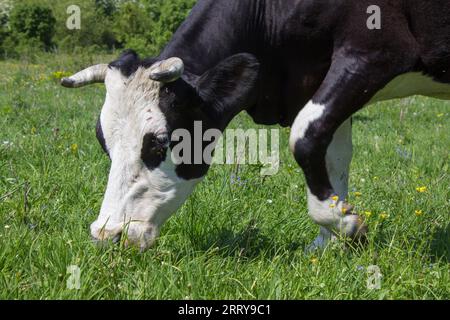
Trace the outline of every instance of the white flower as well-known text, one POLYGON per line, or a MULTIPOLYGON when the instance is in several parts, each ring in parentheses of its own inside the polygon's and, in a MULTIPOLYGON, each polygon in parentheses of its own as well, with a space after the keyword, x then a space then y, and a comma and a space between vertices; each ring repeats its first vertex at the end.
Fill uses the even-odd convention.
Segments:
POLYGON ((7 141, 3 141, 2 144, 3 146, 8 147, 12 147, 14 145, 13 142, 7 141))

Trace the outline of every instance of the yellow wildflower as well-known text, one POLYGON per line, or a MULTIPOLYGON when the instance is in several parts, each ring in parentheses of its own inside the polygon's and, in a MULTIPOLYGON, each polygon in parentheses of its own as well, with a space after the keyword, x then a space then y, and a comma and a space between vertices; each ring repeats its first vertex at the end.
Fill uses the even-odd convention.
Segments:
POLYGON ((379 215, 379 216, 381 220, 385 220, 390 216, 385 212, 384 212, 379 215))
POLYGON ((336 202, 340 199, 339 198, 338 196, 333 196, 331 199, 336 202))
POLYGON ((364 213, 367 218, 370 218, 373 214, 373 213, 369 211, 365 211, 364 213))
POLYGON ((318 263, 318 259, 314 257, 309 261, 313 264, 317 264, 318 263))
POLYGON ((53 72, 52 75, 53 78, 59 80, 65 77, 67 77, 71 75, 70 73, 62 71, 55 71, 57 72, 53 72))
POLYGON ((72 144, 70 150, 71 148, 71 152, 74 154, 76 154, 78 151, 78 144, 72 144))
POLYGON ((415 213, 416 216, 419 217, 423 215, 424 214, 423 210, 416 210, 415 213))
POLYGON ((425 186, 421 187, 417 187, 416 190, 416 191, 420 193, 424 193, 427 192, 427 187, 425 186))
POLYGON ((362 193, 360 192, 354 192, 354 195, 357 197, 361 197, 362 195, 362 193))
POLYGON ((334 204, 330 204, 330 208, 335 208, 337 206, 334 204))

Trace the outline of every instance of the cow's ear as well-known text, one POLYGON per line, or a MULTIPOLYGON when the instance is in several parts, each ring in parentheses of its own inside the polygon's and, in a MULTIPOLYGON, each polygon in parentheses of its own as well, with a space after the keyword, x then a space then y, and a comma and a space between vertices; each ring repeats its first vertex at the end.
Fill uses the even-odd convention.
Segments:
POLYGON ((250 103, 255 90, 258 77, 259 65, 258 61, 254 55, 242 53, 230 57, 221 62, 215 67, 207 72, 198 79, 197 86, 198 93, 205 104, 204 112, 214 119, 227 122, 229 121, 250 103))

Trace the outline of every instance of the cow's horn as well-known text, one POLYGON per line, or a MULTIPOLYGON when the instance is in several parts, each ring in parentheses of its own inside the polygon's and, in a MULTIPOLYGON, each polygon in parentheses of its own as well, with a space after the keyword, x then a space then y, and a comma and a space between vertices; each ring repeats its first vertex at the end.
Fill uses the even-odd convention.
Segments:
POLYGON ((155 81, 164 82, 162 83, 167 83, 175 81, 181 77, 184 71, 184 63, 180 58, 174 57, 169 59, 158 62, 154 64, 150 67, 150 78, 155 81))
POLYGON ((68 78, 63 78, 61 81, 62 86, 69 88, 77 88, 91 84, 96 83, 104 83, 106 75, 108 68, 108 64, 99 64, 90 67, 84 70, 79 72, 72 76, 68 78))

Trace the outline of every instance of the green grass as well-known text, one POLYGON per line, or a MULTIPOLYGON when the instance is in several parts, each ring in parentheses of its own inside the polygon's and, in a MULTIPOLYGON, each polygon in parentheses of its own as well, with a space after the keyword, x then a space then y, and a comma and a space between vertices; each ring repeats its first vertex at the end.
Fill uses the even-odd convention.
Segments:
MULTIPOLYGON (((231 175, 237 168, 230 166, 215 166, 186 204, 164 227, 156 246, 143 254, 118 246, 99 249, 90 242, 89 226, 97 217, 106 183, 109 162, 96 141, 94 130, 104 96, 104 88, 100 85, 73 91, 61 88, 51 77, 54 71, 73 71, 89 62, 108 61, 108 57, 75 61, 63 56, 46 58, 44 66, 11 61, 0 64, 0 299, 323 299, 450 299, 449 252, 450 201, 449 196, 449 102, 416 97, 374 105, 357 115, 354 124, 355 157, 352 165, 350 202, 361 212, 371 211, 369 244, 364 250, 345 250, 342 245, 329 246, 324 252, 307 255, 302 249, 317 236, 318 227, 311 222, 306 211, 304 179, 287 146, 288 130, 282 129, 281 141, 282 161, 280 174, 261 180, 256 166, 241 166, 239 174, 248 183, 242 186, 231 183, 231 175), (381 290, 368 290, 366 267, 378 265, 383 275, 381 290), (81 290, 67 290, 67 268, 77 264, 81 270, 81 290), (427 193, 418 193, 415 188, 427 186, 427 193), (425 214, 417 216, 415 210, 422 210, 425 214)), ((243 114, 233 122, 232 127, 257 127, 243 114)))

